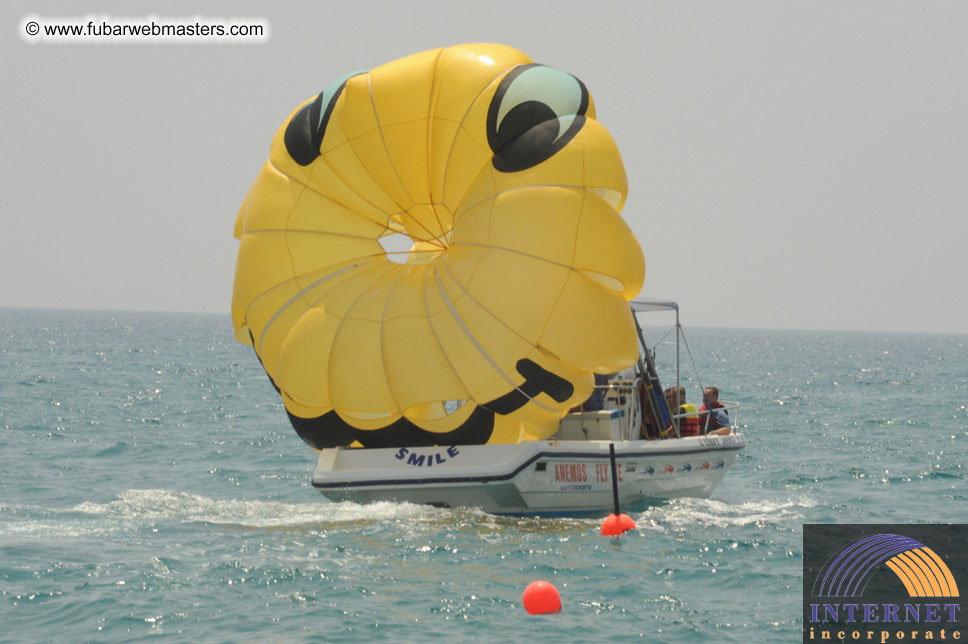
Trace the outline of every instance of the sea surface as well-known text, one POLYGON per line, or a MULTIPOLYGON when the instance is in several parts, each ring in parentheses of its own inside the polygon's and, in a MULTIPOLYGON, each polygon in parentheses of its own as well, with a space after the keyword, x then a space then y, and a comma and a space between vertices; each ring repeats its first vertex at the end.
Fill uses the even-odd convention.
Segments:
MULTIPOLYGON (((227 316, 0 309, 0 642, 342 642, 510 641, 799 642, 803 523, 968 522, 968 336, 687 328, 683 378, 690 401, 698 401, 699 384, 719 386, 723 398, 742 403, 739 419, 749 444, 710 499, 671 500, 632 514, 640 529, 617 539, 599 536, 600 519, 499 518, 473 509, 450 510, 410 505, 329 503, 309 485, 315 454, 298 439, 251 349, 235 342, 227 316), (564 608, 556 615, 530 616, 520 600, 528 582, 550 580, 561 593, 564 608)), ((648 328, 667 387, 673 383, 674 336, 648 328)))

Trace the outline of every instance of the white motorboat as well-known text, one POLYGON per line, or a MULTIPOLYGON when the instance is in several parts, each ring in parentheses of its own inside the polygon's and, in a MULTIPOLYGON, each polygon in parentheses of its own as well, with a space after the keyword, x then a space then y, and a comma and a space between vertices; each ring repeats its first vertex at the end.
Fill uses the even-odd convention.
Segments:
MULTIPOLYGON (((613 487, 610 446, 614 446, 617 495, 622 509, 642 508, 654 500, 678 497, 708 497, 747 443, 738 429, 738 403, 722 402, 732 427, 697 436, 679 437, 679 429, 687 414, 669 414, 652 356, 639 325, 640 358, 632 374, 617 375, 599 389, 604 396, 603 409, 570 413, 563 418, 556 434, 544 440, 522 440, 515 444, 377 448, 330 448, 321 450, 311 484, 333 501, 371 502, 393 500, 447 507, 476 507, 495 514, 575 515, 608 513, 613 507, 613 487)), ((633 312, 674 311, 677 342, 677 388, 680 327, 676 302, 638 299, 632 303, 633 312)), ((707 412, 701 412, 702 426, 708 427, 707 412)))

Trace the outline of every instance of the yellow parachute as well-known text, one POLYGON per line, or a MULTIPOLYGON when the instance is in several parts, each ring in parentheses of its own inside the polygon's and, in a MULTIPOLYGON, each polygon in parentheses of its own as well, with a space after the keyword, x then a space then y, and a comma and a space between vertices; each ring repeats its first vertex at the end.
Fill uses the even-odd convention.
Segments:
POLYGON ((374 447, 511 443, 553 434, 562 415, 591 395, 594 373, 610 373, 631 365, 637 357, 636 333, 627 302, 639 292, 645 275, 641 248, 619 213, 627 193, 626 175, 615 141, 595 119, 595 107, 584 84, 569 74, 533 62, 519 50, 497 44, 468 44, 423 52, 341 78, 299 107, 275 134, 269 159, 252 185, 236 219, 235 236, 240 239, 232 311, 237 340, 251 344, 281 396, 296 431, 315 450, 333 446, 374 447), (396 256, 387 240, 406 235, 409 248, 396 256))

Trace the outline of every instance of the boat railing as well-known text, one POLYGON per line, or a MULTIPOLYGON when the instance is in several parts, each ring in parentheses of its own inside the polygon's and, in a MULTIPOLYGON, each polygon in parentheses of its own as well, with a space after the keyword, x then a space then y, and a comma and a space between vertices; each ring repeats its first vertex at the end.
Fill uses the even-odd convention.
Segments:
POLYGON ((713 412, 721 409, 727 413, 730 423, 730 427, 731 431, 739 428, 739 415, 740 403, 732 401, 719 400, 722 407, 715 410, 698 410, 695 412, 674 414, 670 417, 674 420, 673 426, 681 425, 682 419, 698 415, 700 418, 700 433, 705 434, 712 430, 708 426, 710 417, 713 412))
MULTIPOLYGON (((633 381, 615 381, 595 388, 604 390, 605 408, 619 410, 621 431, 624 440, 636 440, 641 438, 640 432, 643 421, 643 415, 639 393, 645 381, 641 378, 637 378, 633 381)), ((737 430, 739 426, 739 418, 740 402, 721 400, 722 410, 727 413, 731 431, 737 430)), ((695 412, 700 418, 700 433, 704 435, 713 430, 709 429, 709 418, 714 410, 705 410, 695 412)), ((681 413, 671 415, 674 426, 680 426, 681 420, 692 414, 681 413)), ((673 430, 667 438, 678 438, 673 430)))
MULTIPOLYGON (((643 414, 640 395, 645 381, 639 377, 634 380, 615 380, 606 385, 596 385, 595 389, 601 391, 604 411, 618 412, 618 422, 620 430, 621 440, 637 440, 642 438, 643 414)), ((701 435, 710 432, 707 425, 709 417, 714 410, 707 410, 688 413, 670 414, 672 429, 662 439, 679 438, 675 428, 681 425, 682 419, 698 415, 700 419, 701 435)), ((722 408, 728 415, 732 432, 739 427, 739 412, 740 404, 737 402, 721 400, 722 408)), ((583 421, 587 417, 589 421, 599 412, 582 408, 575 411, 571 416, 583 421)))

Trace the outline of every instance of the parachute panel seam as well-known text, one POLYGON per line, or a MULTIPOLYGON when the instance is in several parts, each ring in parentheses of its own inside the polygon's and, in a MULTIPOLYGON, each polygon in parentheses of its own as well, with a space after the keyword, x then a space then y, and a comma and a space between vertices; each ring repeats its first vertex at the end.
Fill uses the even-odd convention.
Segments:
MULTIPOLYGON (((281 315, 294 303, 305 296, 312 289, 344 272, 349 271, 359 266, 359 263, 354 265, 342 268, 335 272, 328 274, 299 291, 296 295, 292 296, 283 306, 277 309, 264 326, 260 334, 259 345, 259 353, 261 356, 261 350, 265 336, 270 328, 281 315)), ((280 287, 283 283, 276 285, 280 287)))
POLYGON ((386 319, 386 313, 394 292, 397 286, 406 274, 405 270, 398 270, 398 276, 391 286, 384 303, 379 326, 380 332, 380 353, 382 369, 383 373, 392 402, 398 413, 402 414, 403 410, 396 397, 392 386, 391 385, 386 362, 386 356, 384 352, 384 326, 386 319))
MULTIPOLYGON (((532 402, 543 409, 555 413, 557 411, 539 402, 518 387, 486 352, 463 322, 451 304, 449 299, 444 292, 439 277, 436 273, 438 285, 453 315, 478 350, 504 379, 532 402)), ((499 319, 488 309, 475 299, 460 283, 445 264, 444 267, 457 285, 470 300, 508 330, 529 346, 537 348, 534 344, 519 334, 499 319)))
MULTIPOLYGON (((339 333, 346 320, 348 320, 354 308, 365 294, 369 293, 376 284, 394 272, 393 267, 388 267, 391 272, 381 272, 359 292, 347 308, 344 314, 339 318, 339 322, 333 334, 333 345, 331 345, 326 366, 326 380, 329 390, 327 394, 331 404, 333 402, 330 373, 332 366, 333 355, 332 346, 335 346, 339 333)), ((383 265, 373 263, 374 267, 383 265)), ((320 298, 325 298, 325 294, 320 298)))

